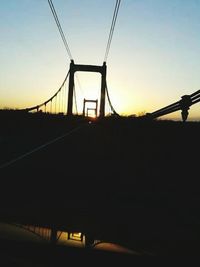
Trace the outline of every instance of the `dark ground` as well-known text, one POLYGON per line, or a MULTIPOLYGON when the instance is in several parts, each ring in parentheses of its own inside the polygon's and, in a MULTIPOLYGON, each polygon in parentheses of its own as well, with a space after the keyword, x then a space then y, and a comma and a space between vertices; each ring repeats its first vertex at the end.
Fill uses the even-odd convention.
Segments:
POLYGON ((134 118, 107 118, 91 123, 81 118, 68 118, 60 116, 49 116, 33 114, 21 115, 17 113, 0 113, 0 146, 1 150, 0 159, 0 165, 25 153, 77 127, 82 126, 66 137, 26 157, 7 167, 0 169, 1 186, 0 205, 0 216, 2 220, 30 223, 49 226, 54 225, 62 230, 71 230, 83 232, 91 238, 115 242, 138 251, 147 251, 155 255, 198 255, 200 250, 200 184, 199 180, 200 122, 147 121, 134 118))

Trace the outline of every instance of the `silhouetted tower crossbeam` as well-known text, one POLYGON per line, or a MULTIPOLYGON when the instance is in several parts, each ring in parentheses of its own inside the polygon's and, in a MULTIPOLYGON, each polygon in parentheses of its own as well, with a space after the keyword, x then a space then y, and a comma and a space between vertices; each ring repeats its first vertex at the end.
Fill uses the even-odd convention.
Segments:
POLYGON ((104 62, 102 66, 90 65, 86 65, 74 64, 74 62, 72 59, 70 64, 69 79, 69 85, 68 98, 67 115, 71 116, 73 112, 73 107, 74 79, 74 75, 76 71, 89 72, 97 72, 101 74, 101 85, 100 104, 100 108, 99 115, 100 117, 104 117, 105 115, 105 103, 106 83, 106 75, 107 69, 106 62, 104 62))

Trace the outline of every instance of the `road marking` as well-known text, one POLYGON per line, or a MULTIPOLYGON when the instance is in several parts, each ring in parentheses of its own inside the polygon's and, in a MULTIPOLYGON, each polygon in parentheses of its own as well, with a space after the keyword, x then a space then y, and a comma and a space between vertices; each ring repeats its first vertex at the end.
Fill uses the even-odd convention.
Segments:
POLYGON ((79 126, 64 134, 44 144, 39 146, 32 150, 16 158, 1 165, 0 164, 0 169, 2 169, 9 166, 18 161, 25 158, 26 157, 46 147, 66 137, 67 136, 71 135, 72 133, 78 130, 84 126, 86 124, 79 126))

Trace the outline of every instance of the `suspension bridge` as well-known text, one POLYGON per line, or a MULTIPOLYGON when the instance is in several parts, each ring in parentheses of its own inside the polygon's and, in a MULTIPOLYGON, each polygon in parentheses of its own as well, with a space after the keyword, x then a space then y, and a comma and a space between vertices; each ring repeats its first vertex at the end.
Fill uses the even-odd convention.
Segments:
MULTIPOLYGON (((32 140, 27 140, 28 125, 16 138, 21 138, 31 143, 31 149, 27 149, 22 153, 13 152, 12 158, 5 162, 1 162, 0 169, 3 178, 1 200, 1 216, 11 221, 15 219, 30 230, 40 234, 55 243, 60 233, 65 231, 71 233, 82 232, 92 243, 95 236, 100 240, 106 239, 126 244, 127 241, 131 247, 138 246, 137 240, 166 239, 170 236, 178 240, 185 233, 184 228, 185 224, 189 225, 186 232, 189 237, 194 237, 194 228, 190 220, 185 222, 187 216, 191 211, 190 206, 195 207, 197 198, 189 197, 186 205, 184 193, 176 194, 179 189, 193 191, 197 182, 194 168, 198 163, 197 157, 189 161, 186 155, 193 153, 192 146, 184 140, 188 133, 185 124, 169 126, 173 129, 162 142, 169 125, 161 126, 159 136, 156 128, 143 124, 144 120, 137 120, 135 125, 131 125, 122 119, 113 106, 109 95, 106 76, 107 68, 107 61, 121 0, 116 2, 103 64, 99 66, 78 64, 74 61, 52 1, 48 0, 54 18, 70 60, 69 70, 63 82, 55 94, 40 104, 20 110, 29 113, 36 112, 66 114, 66 119, 62 128, 62 134, 58 135, 55 130, 57 126, 56 124, 44 130, 40 121, 37 125, 36 130, 30 130, 32 137, 44 135, 44 139, 48 137, 47 142, 39 141, 37 145, 33 147, 32 140), (117 116, 119 120, 108 122, 103 120, 88 123, 88 120, 73 122, 73 115, 78 113, 75 83, 75 72, 97 72, 101 74, 101 84, 100 99, 83 99, 83 118, 92 111, 96 117, 104 118, 106 116, 105 107, 107 102, 111 110, 112 118, 117 116), (180 169, 177 163, 178 156, 184 169, 180 169), (92 103, 96 106, 92 109, 87 107, 87 103, 92 103), (192 185, 188 185, 188 175, 192 180, 192 185), (54 138, 50 135, 52 131, 56 132, 54 138), (177 225, 172 224, 176 221, 177 225)), ((151 120, 180 110, 182 118, 186 122, 189 108, 200 101, 200 89, 190 95, 185 95, 178 101, 142 117, 151 120)), ((194 212, 192 219, 198 221, 195 225, 196 231, 200 219, 198 214, 194 212)), ((190 134, 194 140, 198 140, 198 133, 192 130, 190 134)))
POLYGON ((78 110, 77 106, 75 88, 75 84, 74 80, 75 76, 75 72, 79 71, 90 72, 96 72, 100 73, 102 77, 101 82, 100 105, 100 109, 97 108, 98 104, 98 100, 90 99, 83 99, 83 111, 82 115, 86 116, 86 111, 88 115, 88 110, 95 110, 95 117, 97 117, 98 113, 101 118, 105 116, 105 108, 106 96, 111 112, 111 114, 119 116, 115 110, 112 104, 109 96, 106 78, 106 71, 107 67, 105 61, 102 66, 86 65, 74 64, 74 60, 71 60, 70 68, 68 73, 62 84, 55 94, 46 101, 38 105, 31 107, 23 109, 21 110, 29 112, 34 111, 38 112, 42 111, 50 113, 65 113, 69 116, 73 115, 74 106, 75 104, 76 113, 74 114, 78 114, 78 110), (96 107, 94 109, 85 107, 87 103, 96 103, 96 107), (66 86, 68 79, 69 76, 68 97, 68 101, 66 99, 66 86), (67 102, 67 112, 64 112, 66 105, 66 100, 67 102))
MULTIPOLYGON (((111 45, 113 35, 121 2, 121 0, 117 0, 115 6, 111 25, 105 53, 104 60, 102 66, 88 65, 75 64, 73 57, 64 33, 58 17, 52 0, 48 0, 49 6, 54 18, 66 51, 71 62, 69 68, 69 70, 63 82, 57 91, 48 99, 41 103, 34 106, 25 108, 20 111, 33 112, 42 112, 52 114, 64 114, 68 116, 72 116, 73 114, 87 116, 93 112, 93 116, 101 118, 105 116, 105 111, 106 101, 110 111, 109 114, 119 116, 112 104, 109 94, 106 75, 107 71, 107 61, 111 45), (81 115, 78 111, 76 91, 75 84, 75 74, 78 72, 86 72, 101 73, 101 81, 100 100, 96 99, 83 99, 83 110, 81 115), (87 106, 87 104, 95 103, 95 107, 87 106)), ((200 101, 200 89, 190 95, 186 95, 182 96, 180 101, 178 101, 160 109, 152 112, 145 115, 146 118, 156 119, 157 118, 181 110, 182 121, 186 121, 188 117, 190 106, 194 105, 200 101)))
POLYGON ((46 113, 62 113, 70 116, 74 114, 78 114, 78 109, 77 104, 75 82, 75 72, 93 72, 101 74, 101 87, 99 109, 98 111, 98 99, 83 99, 83 115, 89 114, 89 111, 94 111, 95 118, 96 116, 103 117, 105 116, 105 111, 106 99, 110 110, 110 114, 118 115, 113 106, 110 99, 108 89, 106 75, 107 71, 107 67, 106 63, 108 56, 110 48, 116 22, 121 0, 117 0, 116 2, 109 35, 107 43, 103 65, 102 66, 88 65, 75 64, 67 41, 61 25, 58 18, 55 8, 52 1, 48 0, 49 5, 51 10, 57 26, 62 40, 70 60, 71 61, 69 70, 63 82, 60 87, 55 93, 55 94, 45 101, 39 104, 32 107, 28 107, 21 110, 23 111, 32 112, 36 111, 37 112, 42 111, 46 113), (87 107, 87 103, 96 103, 95 108, 87 107), (68 93, 67 90, 67 82, 68 84, 68 93))

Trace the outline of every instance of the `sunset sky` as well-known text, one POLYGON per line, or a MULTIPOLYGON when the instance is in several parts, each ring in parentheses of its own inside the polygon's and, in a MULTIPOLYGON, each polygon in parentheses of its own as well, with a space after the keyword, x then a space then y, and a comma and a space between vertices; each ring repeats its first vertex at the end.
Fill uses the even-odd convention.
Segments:
MULTIPOLYGON (((200 89, 200 0, 122 0, 107 62, 107 80, 111 101, 117 112, 122 115, 139 114, 156 110, 179 100, 182 95, 192 93, 200 89)), ((47 0, 0 0, 0 108, 24 108, 42 103, 53 95, 62 83, 69 68, 70 60, 67 54, 53 17, 47 0)), ((87 64, 102 65, 104 58, 109 32, 116 0, 53 0, 54 5, 72 54, 75 64, 87 64)), ((100 74, 78 73, 78 78, 82 88, 76 87, 78 105, 82 105, 83 97, 97 99, 100 93, 100 74)), ((200 120, 200 103, 190 107, 189 120, 200 120)), ((181 119, 180 112, 172 113, 170 118, 181 119)))

